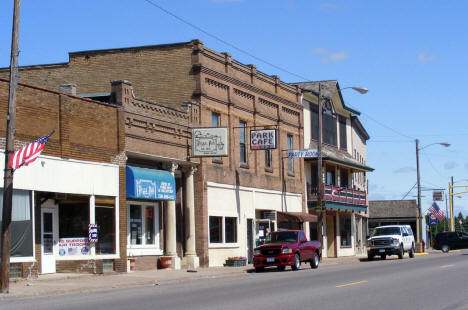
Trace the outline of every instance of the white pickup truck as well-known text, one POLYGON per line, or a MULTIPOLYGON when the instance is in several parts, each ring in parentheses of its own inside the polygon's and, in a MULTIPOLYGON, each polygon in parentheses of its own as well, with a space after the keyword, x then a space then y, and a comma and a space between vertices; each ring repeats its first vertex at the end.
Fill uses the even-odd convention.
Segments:
POLYGON ((367 241, 368 255, 368 259, 371 260, 377 255, 381 257, 381 259, 386 259, 386 255, 398 255, 399 260, 403 258, 405 252, 409 253, 410 258, 414 258, 414 243, 415 245, 414 236, 411 227, 408 225, 390 225, 386 226, 382 226, 376 227, 367 241))

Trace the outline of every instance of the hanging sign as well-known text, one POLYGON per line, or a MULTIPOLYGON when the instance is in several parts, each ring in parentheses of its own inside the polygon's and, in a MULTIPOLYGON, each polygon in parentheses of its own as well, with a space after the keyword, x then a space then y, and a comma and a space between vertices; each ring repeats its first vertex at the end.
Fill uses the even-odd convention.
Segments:
POLYGON ((277 130, 275 129, 266 129, 262 130, 251 130, 250 133, 250 149, 253 150, 259 150, 276 149, 277 147, 277 130))
POLYGON ((88 233, 89 231, 89 238, 88 236, 89 242, 94 243, 98 242, 98 228, 96 224, 89 224, 88 233))
POLYGON ((196 128, 192 130, 192 157, 202 157, 200 156, 213 157, 228 156, 228 129, 220 127, 216 127, 212 128, 196 128))
POLYGON ((287 153, 288 158, 317 158, 318 156, 318 151, 315 149, 305 149, 301 150, 288 150, 287 153))
POLYGON ((433 191, 433 201, 443 201, 443 195, 442 191, 433 191))

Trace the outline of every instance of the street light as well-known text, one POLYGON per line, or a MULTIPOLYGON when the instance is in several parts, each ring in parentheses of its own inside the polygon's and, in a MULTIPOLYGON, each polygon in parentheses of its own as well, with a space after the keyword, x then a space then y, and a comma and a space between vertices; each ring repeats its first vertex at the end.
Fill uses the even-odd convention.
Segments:
POLYGON ((418 208, 418 212, 416 224, 417 224, 416 230, 417 234, 417 241, 416 239, 417 247, 417 252, 422 252, 425 250, 422 248, 421 241, 421 234, 422 218, 421 213, 422 215, 421 208, 421 191, 420 180, 419 157, 419 151, 432 145, 438 144, 443 146, 445 147, 449 147, 451 143, 444 142, 440 142, 432 143, 420 148, 419 145, 419 140, 417 139, 415 140, 416 146, 416 156, 417 174, 417 178, 418 202, 417 200, 418 208))
MULTIPOLYGON (((467 179, 463 179, 455 181, 453 181, 453 175, 451 178, 451 182, 449 182, 449 189, 450 209, 450 231, 455 231, 453 205, 453 196, 460 194, 468 193, 468 185, 462 185, 454 186, 455 183, 462 181, 468 181, 467 179), (461 192, 454 193, 454 188, 465 188, 465 190, 461 192)), ((462 198, 459 196, 455 196, 460 198, 462 198)))

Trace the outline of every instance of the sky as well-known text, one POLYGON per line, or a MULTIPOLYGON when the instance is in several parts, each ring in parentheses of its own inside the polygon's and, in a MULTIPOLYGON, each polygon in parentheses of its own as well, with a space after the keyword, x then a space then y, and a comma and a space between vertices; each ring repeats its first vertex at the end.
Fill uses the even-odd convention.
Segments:
MULTIPOLYGON (((172 43, 201 39, 207 47, 220 52, 229 52, 233 58, 245 64, 255 64, 259 70, 267 74, 280 76, 283 82, 338 80, 341 87, 360 86, 369 88, 368 94, 361 95, 349 89, 343 91, 343 97, 347 105, 361 112, 360 119, 370 136, 367 146, 367 163, 376 170, 368 175, 370 200, 416 198, 416 164, 415 138, 420 140, 420 168, 422 191, 422 211, 427 210, 432 202, 432 189, 447 189, 452 175, 457 185, 468 185, 468 127, 466 121, 468 109, 465 91, 468 81, 468 49, 466 12, 468 12, 468 1, 374 0, 333 1, 297 0, 145 0, 120 1, 116 0, 44 1, 22 0, 21 12, 19 65, 28 65, 68 62, 68 52, 172 43), (452 145, 446 148, 438 144, 446 141, 452 145)), ((8 67, 10 63, 11 31, 14 0, 3 0, 0 5, 0 67, 8 67)), ((459 194, 454 199, 455 216, 460 212, 468 217, 468 194, 459 194)), ((445 200, 438 205, 445 211, 445 200)))

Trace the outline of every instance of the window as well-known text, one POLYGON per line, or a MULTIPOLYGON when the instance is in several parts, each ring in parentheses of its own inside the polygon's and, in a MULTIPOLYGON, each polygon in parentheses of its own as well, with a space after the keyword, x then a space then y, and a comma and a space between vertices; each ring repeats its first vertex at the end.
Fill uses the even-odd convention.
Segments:
POLYGON ((314 109, 313 110, 311 106, 311 139, 317 141, 318 141, 319 130, 318 117, 318 111, 314 109))
POLYGON ((328 144, 333 146, 337 146, 337 129, 336 118, 332 115, 327 114, 323 114, 323 143, 328 144))
POLYGON ((348 171, 344 169, 340 169, 340 186, 346 188, 348 187, 348 171))
POLYGON ((213 216, 209 216, 209 221, 210 243, 222 243, 222 217, 213 216))
POLYGON ((89 213, 89 205, 88 201, 80 203, 79 202, 73 203, 65 203, 59 204, 59 239, 68 238, 83 238, 88 239, 89 213))
POLYGON ((225 220, 225 243, 236 243, 237 241, 237 218, 233 217, 226 217, 225 220))
POLYGON ((141 246, 152 248, 159 248, 159 211, 158 204, 151 203, 131 203, 129 206, 129 235, 128 245, 141 246))
MULTIPOLYGON (((219 113, 212 112, 212 127, 220 127, 221 123, 221 121, 220 123, 221 117, 219 113)), ((212 161, 222 161, 222 158, 220 157, 212 157, 212 161)))
POLYGON ((341 247, 350 247, 351 245, 351 216, 349 215, 344 215, 340 216, 340 231, 341 247))
MULTIPOLYGON (((288 134, 287 137, 287 148, 288 150, 292 150, 293 148, 293 135, 288 134)), ((288 173, 294 173, 294 163, 293 158, 288 158, 288 173)))
POLYGON ((240 121, 239 124, 240 136, 239 141, 240 139, 240 163, 243 164, 247 164, 247 158, 246 139, 246 122, 242 121, 240 121))
MULTIPOLYGON (((31 205, 31 192, 29 191, 13 189, 11 223, 11 238, 10 257, 33 257, 33 234, 31 214, 32 214, 31 205)), ((0 230, 1 232, 3 205, 3 189, 0 189, 0 230)))
POLYGON ((115 235, 115 199, 113 198, 96 197, 95 204, 95 222, 98 227, 98 241, 96 244, 96 254, 116 254, 115 235))
POLYGON ((270 148, 269 150, 265 150, 265 167, 270 168, 272 167, 272 151, 270 148))
POLYGON ((340 119, 339 123, 340 141, 340 149, 346 150, 347 148, 347 142, 346 123, 346 119, 340 119))
POLYGON ((326 185, 331 186, 335 186, 335 171, 333 170, 327 170, 326 173, 326 185))

